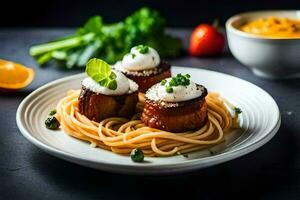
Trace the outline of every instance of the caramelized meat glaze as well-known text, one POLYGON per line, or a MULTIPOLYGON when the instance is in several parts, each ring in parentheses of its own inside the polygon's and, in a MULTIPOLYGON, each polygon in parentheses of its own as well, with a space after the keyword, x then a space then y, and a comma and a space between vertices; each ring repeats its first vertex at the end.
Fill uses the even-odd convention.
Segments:
POLYGON ((207 90, 205 89, 201 96, 191 100, 180 102, 172 103, 174 102, 166 102, 161 100, 155 101, 151 100, 146 97, 145 104, 141 119, 147 126, 154 128, 171 132, 183 132, 191 130, 195 130, 199 129, 206 123, 207 119, 207 105, 205 99, 206 94, 207 96, 207 90))
POLYGON ((147 70, 137 71, 133 71, 123 72, 128 78, 136 82, 139 86, 139 92, 145 93, 150 87, 164 79, 171 77, 171 69, 170 71, 171 65, 166 62, 162 61, 160 64, 160 65, 153 69, 147 70))
POLYGON ((91 120, 98 122, 102 121, 104 119, 111 117, 130 117, 134 114, 136 106, 138 99, 138 91, 128 94, 116 96, 112 96, 100 94, 94 92, 82 86, 81 92, 79 98, 79 112, 84 115, 91 120))

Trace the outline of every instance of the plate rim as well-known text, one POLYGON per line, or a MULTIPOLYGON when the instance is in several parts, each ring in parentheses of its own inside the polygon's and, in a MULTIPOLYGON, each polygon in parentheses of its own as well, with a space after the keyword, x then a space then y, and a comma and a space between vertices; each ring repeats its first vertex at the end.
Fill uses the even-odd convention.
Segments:
POLYGON ((42 150, 56 157, 75 163, 89 167, 106 171, 127 174, 171 174, 194 170, 220 164, 248 154, 264 145, 274 137, 281 125, 281 120, 280 111, 276 102, 270 94, 258 86, 250 82, 228 74, 205 69, 177 66, 172 66, 172 68, 188 68, 194 70, 207 71, 210 73, 214 73, 243 81, 263 91, 272 101, 276 109, 277 122, 272 127, 270 131, 263 137, 246 146, 242 147, 219 154, 199 159, 188 160, 178 163, 147 165, 142 164, 144 163, 138 163, 135 165, 129 165, 118 163, 100 162, 102 161, 82 157, 75 154, 63 151, 50 145, 48 145, 37 139, 22 125, 22 114, 25 109, 27 104, 31 98, 35 98, 42 91, 50 86, 59 84, 68 80, 83 76, 84 73, 77 74, 57 79, 46 84, 36 89, 23 99, 18 108, 16 114, 16 119, 17 125, 22 135, 31 143, 42 150), (137 169, 142 169, 142 171, 136 170, 137 169), (160 169, 159 172, 155 170, 160 169))

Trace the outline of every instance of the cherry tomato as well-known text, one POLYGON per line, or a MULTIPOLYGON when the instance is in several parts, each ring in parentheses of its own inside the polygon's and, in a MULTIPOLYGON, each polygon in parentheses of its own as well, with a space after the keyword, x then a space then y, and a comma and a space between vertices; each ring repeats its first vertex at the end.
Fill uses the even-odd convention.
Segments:
POLYGON ((208 24, 201 24, 195 28, 192 33, 190 39, 189 53, 193 56, 211 56, 219 54, 223 51, 225 43, 225 40, 223 35, 214 27, 208 24))

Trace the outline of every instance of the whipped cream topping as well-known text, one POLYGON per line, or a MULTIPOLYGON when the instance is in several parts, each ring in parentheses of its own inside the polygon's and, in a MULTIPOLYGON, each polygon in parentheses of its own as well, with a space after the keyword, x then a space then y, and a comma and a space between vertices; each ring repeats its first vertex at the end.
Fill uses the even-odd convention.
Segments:
MULTIPOLYGON (((147 98, 154 101, 162 100, 168 102, 180 102, 189 100, 194 99, 200 96, 201 96, 204 91, 204 87, 200 87, 195 83, 191 81, 190 80, 190 84, 186 86, 178 85, 180 86, 173 86, 173 92, 169 93, 166 91, 166 87, 165 86, 158 83, 153 86, 148 90, 146 94, 146 98, 147 98)), ((168 84, 171 79, 172 78, 168 78, 167 80, 166 78, 167 84, 168 84)))
POLYGON ((114 90, 112 90, 108 88, 102 86, 97 82, 91 78, 89 77, 85 78, 82 82, 82 85, 92 91, 96 93, 98 93, 106 95, 112 95, 112 96, 116 95, 120 95, 129 94, 134 92, 138 90, 138 85, 133 81, 129 79, 122 73, 118 71, 114 70, 112 70, 116 75, 117 88, 114 90))
POLYGON ((138 47, 133 47, 130 52, 124 56, 122 60, 117 62, 113 67, 118 70, 122 71, 126 70, 131 71, 138 71, 152 69, 156 67, 160 64, 160 57, 158 53, 154 48, 148 47, 148 51, 145 53, 141 53, 138 47))

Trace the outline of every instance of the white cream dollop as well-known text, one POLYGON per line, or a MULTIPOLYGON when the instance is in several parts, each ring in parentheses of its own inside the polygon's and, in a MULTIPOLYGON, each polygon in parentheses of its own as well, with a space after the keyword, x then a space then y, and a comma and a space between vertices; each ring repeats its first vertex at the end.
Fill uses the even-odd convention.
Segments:
MULTIPOLYGON (((198 87, 196 83, 190 81, 190 84, 186 86, 181 86, 183 85, 177 86, 173 86, 173 92, 169 94, 166 90, 166 86, 161 84, 159 83, 153 86, 147 91, 146 96, 148 98, 155 101, 160 100, 162 100, 168 102, 180 102, 190 100, 198 97, 202 95, 203 91, 204 92, 202 87, 198 87)), ((166 84, 167 86, 171 78, 169 78, 165 80, 168 82, 166 84)))
POLYGON ((160 57, 157 51, 154 49, 150 47, 147 48, 149 48, 148 52, 144 54, 139 51, 138 47, 133 47, 130 52, 130 53, 125 55, 122 60, 121 63, 116 63, 118 66, 116 68, 121 66, 126 69, 129 70, 133 71, 137 71, 151 69, 157 67, 160 63, 160 57))
POLYGON ((96 93, 100 93, 100 94, 116 96, 117 95, 129 94, 134 92, 138 90, 138 85, 133 81, 129 79, 122 73, 118 71, 114 70, 112 70, 116 75, 117 88, 114 90, 112 90, 108 88, 102 86, 97 82, 91 78, 89 77, 85 78, 82 82, 82 85, 92 91, 96 93))

